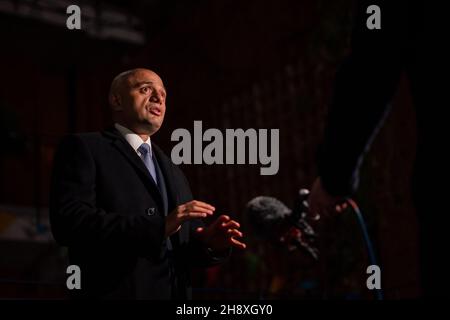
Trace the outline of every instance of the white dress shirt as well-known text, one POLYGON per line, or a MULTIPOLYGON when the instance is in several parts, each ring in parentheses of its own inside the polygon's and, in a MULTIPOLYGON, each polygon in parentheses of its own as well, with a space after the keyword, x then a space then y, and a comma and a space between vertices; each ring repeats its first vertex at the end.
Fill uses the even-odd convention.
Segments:
POLYGON ((123 135, 126 140, 140 157, 142 156, 138 149, 142 144, 143 143, 147 143, 150 147, 150 157, 152 158, 153 154, 152 153, 152 147, 150 137, 145 141, 138 135, 129 129, 117 123, 113 124, 117 130, 123 135))

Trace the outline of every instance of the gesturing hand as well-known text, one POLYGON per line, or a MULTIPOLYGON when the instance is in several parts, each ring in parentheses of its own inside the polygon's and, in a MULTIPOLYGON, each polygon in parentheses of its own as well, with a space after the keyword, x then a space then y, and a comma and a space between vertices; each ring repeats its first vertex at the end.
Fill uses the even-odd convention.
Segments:
POLYGON ((206 227, 200 227, 196 229, 196 231, 201 240, 210 248, 215 251, 219 251, 224 250, 231 247, 235 247, 241 249, 246 249, 246 244, 235 239, 236 237, 241 238, 244 234, 237 229, 241 226, 237 221, 231 220, 229 216, 225 215, 221 215, 212 223, 206 227))
POLYGON ((170 236, 180 230, 182 223, 189 220, 200 218, 204 218, 210 215, 212 215, 215 209, 214 207, 204 202, 194 200, 176 207, 166 218, 166 222, 165 233, 166 237, 170 236))

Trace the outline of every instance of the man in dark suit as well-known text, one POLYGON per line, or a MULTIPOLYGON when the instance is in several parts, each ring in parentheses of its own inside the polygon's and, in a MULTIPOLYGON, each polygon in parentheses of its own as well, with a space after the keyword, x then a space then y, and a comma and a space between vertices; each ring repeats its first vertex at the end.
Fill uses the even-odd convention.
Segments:
POLYGON ((442 105, 447 99, 447 91, 442 80, 446 75, 444 65, 447 58, 444 53, 443 30, 437 23, 445 21, 438 15, 447 12, 433 2, 400 0, 396 1, 380 0, 372 1, 362 0, 358 3, 352 42, 352 51, 338 71, 335 83, 335 89, 325 133, 325 138, 319 153, 319 176, 313 184, 309 199, 311 211, 323 215, 342 210, 342 202, 356 191, 358 184, 358 170, 389 109, 389 103, 396 91, 402 72, 408 77, 417 117, 417 156, 413 180, 413 198, 418 215, 420 243, 420 261, 422 290, 424 297, 446 296, 449 284, 447 262, 444 253, 448 251, 448 227, 447 190, 438 185, 448 177, 448 157, 443 150, 447 142, 448 118, 442 105), (367 9, 372 5, 378 5, 381 13, 381 29, 370 29, 365 22, 369 16, 367 9))
POLYGON ((215 208, 207 203, 194 200, 187 181, 181 170, 149 139, 161 127, 165 112, 166 91, 162 81, 156 73, 146 69, 134 69, 119 74, 112 82, 109 98, 115 124, 103 132, 76 134, 65 137, 59 146, 55 156, 50 199, 50 218, 53 235, 58 243, 68 247, 70 263, 79 266, 81 271, 81 290, 74 290, 74 297, 95 298, 163 299, 191 299, 190 269, 194 266, 209 266, 219 263, 228 256, 232 247, 245 248, 245 244, 236 239, 242 236, 239 223, 222 214, 208 226, 203 225, 202 219, 213 214, 215 208))

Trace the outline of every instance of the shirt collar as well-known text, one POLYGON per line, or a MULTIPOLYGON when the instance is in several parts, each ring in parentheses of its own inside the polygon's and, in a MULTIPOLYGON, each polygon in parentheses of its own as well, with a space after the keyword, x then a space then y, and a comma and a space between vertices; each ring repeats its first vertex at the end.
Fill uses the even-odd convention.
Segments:
POLYGON ((143 141, 141 137, 129 129, 117 123, 113 124, 117 130, 122 134, 125 139, 138 154, 138 148, 144 143, 148 144, 150 147, 150 156, 152 156, 152 149, 150 137, 145 141, 143 141))

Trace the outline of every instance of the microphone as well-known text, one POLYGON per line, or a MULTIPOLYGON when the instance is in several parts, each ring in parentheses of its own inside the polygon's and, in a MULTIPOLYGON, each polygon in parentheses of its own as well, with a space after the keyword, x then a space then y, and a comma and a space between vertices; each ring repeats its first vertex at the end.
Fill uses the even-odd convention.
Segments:
POLYGON ((289 249, 296 248, 305 251, 317 261, 320 253, 313 245, 317 235, 312 227, 307 220, 308 216, 307 211, 307 198, 309 191, 305 189, 301 189, 295 202, 293 211, 282 202, 274 197, 260 196, 254 198, 248 202, 246 208, 248 219, 256 235, 277 244, 283 243, 287 244, 289 249))

